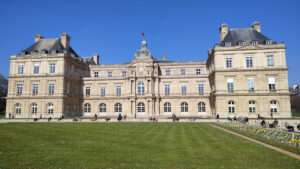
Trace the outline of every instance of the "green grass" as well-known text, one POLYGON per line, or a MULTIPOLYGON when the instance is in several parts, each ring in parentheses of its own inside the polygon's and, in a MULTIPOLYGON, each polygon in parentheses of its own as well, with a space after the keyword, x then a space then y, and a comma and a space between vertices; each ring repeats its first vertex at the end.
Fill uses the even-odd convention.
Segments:
POLYGON ((208 124, 190 123, 47 123, 11 123, 9 124, 0 124, 0 168, 115 168, 197 168, 294 168, 299 168, 300 161, 252 142, 214 128, 208 124))

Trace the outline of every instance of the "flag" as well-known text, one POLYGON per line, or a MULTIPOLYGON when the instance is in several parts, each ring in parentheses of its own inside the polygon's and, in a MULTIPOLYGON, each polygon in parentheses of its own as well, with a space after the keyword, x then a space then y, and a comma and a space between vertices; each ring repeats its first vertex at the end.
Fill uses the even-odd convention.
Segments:
POLYGON ((141 36, 144 36, 144 32, 141 32, 141 36))

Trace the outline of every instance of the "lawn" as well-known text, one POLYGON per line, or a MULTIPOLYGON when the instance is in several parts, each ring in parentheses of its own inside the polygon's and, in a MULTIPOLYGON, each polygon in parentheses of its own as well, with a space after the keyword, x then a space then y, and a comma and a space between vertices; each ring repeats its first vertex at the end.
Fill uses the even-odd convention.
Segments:
POLYGON ((115 168, 197 168, 294 168, 299 168, 300 161, 275 151, 214 128, 208 124, 190 123, 51 123, 47 124, 35 123, 13 123, 11 124, 0 124, 0 168, 115 168))

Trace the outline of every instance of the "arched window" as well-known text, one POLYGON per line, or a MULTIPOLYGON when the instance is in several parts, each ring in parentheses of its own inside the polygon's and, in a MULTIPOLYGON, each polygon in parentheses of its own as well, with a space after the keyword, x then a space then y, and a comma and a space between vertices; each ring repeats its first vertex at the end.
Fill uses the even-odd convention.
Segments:
POLYGON ((101 103, 99 106, 99 112, 101 113, 105 113, 106 111, 106 104, 105 103, 101 103))
POLYGON ((164 112, 171 112, 171 103, 167 102, 164 104, 164 112))
POLYGON ((37 104, 33 103, 35 104, 32 104, 31 108, 32 112, 32 114, 37 114, 37 104))
POLYGON ((229 101, 228 104, 228 109, 229 113, 235 113, 235 105, 234 101, 229 101))
POLYGON ((278 110, 277 104, 278 103, 274 100, 273 99, 270 103, 270 112, 273 113, 277 113, 277 108, 278 110))
POLYGON ((205 102, 204 104, 204 102, 200 102, 198 105, 198 112, 206 112, 205 102))
POLYGON ((255 101, 251 100, 250 102, 249 100, 249 112, 251 113, 255 113, 256 111, 256 106, 255 101))
POLYGON ((138 85, 138 94, 144 94, 145 90, 144 83, 143 82, 139 82, 138 85))
POLYGON ((122 104, 120 103, 116 103, 115 106, 115 112, 122 112, 122 104))
POLYGON ((139 104, 138 102, 138 112, 145 112, 145 107, 144 103, 140 102, 139 104))
POLYGON ((91 105, 89 103, 85 103, 87 104, 84 104, 84 113, 90 113, 91 111, 91 105))
POLYGON ((16 112, 15 110, 16 114, 21 114, 21 104, 17 103, 15 109, 16 107, 16 112))
POLYGON ((188 104, 186 102, 182 102, 184 103, 181 103, 181 112, 188 112, 188 104))
POLYGON ((53 114, 53 105, 54 104, 50 103, 48 105, 48 114, 53 114))

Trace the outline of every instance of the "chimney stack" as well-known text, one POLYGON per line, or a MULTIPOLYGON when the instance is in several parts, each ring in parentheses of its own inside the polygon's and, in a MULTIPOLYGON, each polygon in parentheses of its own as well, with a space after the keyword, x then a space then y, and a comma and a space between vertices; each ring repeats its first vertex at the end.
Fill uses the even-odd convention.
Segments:
POLYGON ((35 36, 35 42, 39 41, 39 40, 44 38, 44 37, 38 34, 36 35, 35 36))
POLYGON ((257 31, 260 32, 261 32, 261 24, 259 22, 255 22, 252 24, 252 28, 257 31))
POLYGON ((163 56, 162 60, 165 61, 166 59, 166 55, 163 55, 163 56))
POLYGON ((61 36, 61 42, 65 49, 68 51, 70 46, 70 36, 66 33, 62 33, 61 36))
POLYGON ((220 41, 222 41, 224 39, 228 32, 228 25, 224 23, 224 24, 221 25, 219 29, 220 33, 220 41))
POLYGON ((99 55, 98 54, 94 54, 93 56, 93 60, 97 66, 99 63, 99 55))

